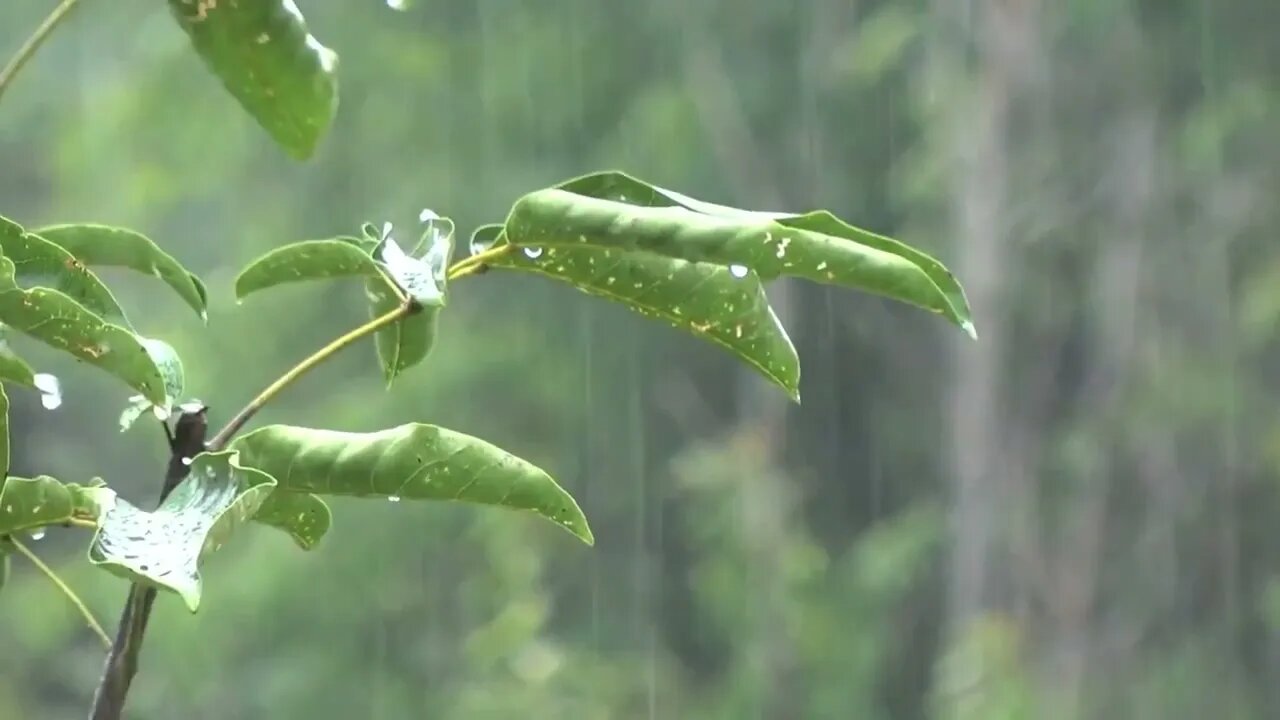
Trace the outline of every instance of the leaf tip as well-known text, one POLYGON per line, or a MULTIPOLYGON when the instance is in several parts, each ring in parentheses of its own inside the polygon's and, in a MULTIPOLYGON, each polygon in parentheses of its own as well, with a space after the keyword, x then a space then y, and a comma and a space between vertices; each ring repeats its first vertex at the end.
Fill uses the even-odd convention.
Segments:
POLYGON ((961 321, 960 328, 974 341, 978 340, 978 335, 975 324, 970 320, 961 321))

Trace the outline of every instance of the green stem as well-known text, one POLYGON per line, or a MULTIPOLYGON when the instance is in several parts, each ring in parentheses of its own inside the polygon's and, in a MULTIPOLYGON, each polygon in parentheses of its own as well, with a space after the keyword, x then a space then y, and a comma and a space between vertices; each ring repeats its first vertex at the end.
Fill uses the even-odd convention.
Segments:
POLYGON ((111 640, 101 625, 85 604, 71 588, 46 564, 29 548, 15 537, 10 536, 8 540, 17 550, 55 585, 69 600, 81 614, 90 628, 100 639, 105 647, 110 648, 111 640))
POLYGON ((221 429, 208 444, 209 450, 218 450, 225 446, 240 429, 263 407, 288 386, 315 367, 348 346, 398 321, 415 310, 416 305, 406 300, 390 312, 383 314, 337 338, 296 365, 262 391, 221 429))
POLYGON ((60 22, 64 20, 77 5, 80 0, 62 0, 50 13, 3 68, 0 72, 0 96, 2 96, 14 78, 35 53, 60 22))

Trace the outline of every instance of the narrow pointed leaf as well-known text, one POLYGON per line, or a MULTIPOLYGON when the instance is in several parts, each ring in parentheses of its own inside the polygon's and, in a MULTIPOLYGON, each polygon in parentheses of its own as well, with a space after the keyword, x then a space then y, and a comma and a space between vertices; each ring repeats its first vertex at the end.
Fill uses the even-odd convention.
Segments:
POLYGON ((304 550, 312 550, 327 532, 332 523, 332 512, 323 499, 313 494, 292 492, 277 489, 270 493, 252 520, 283 530, 304 550))
MULTIPOLYGON (((537 253, 519 249, 495 257, 489 264, 495 267, 532 272, 573 285, 582 292, 618 302, 643 315, 654 318, 720 345, 786 391, 795 400, 799 400, 800 363, 792 342, 769 305, 761 281, 755 273, 744 269, 735 272, 723 266, 679 260, 648 253, 586 245, 549 247, 537 253)), ((490 226, 477 231, 472 238, 473 246, 487 247, 503 241, 496 238, 501 226, 490 226)))
POLYGON ((335 53, 310 36, 304 19, 292 0, 240 0, 236 2, 210 2, 206 0, 168 0, 171 11, 208 67, 249 114, 290 154, 299 160, 309 158, 334 118, 338 101, 335 53))
POLYGON ((107 318, 127 327, 123 311, 111 292, 97 276, 69 252, 50 240, 24 231, 22 226, 0 217, 0 252, 13 263, 15 281, 25 287, 41 286, 57 290, 101 317, 107 318))
POLYGON ((158 278, 165 283, 202 318, 206 317, 207 301, 198 278, 146 236, 128 229, 92 224, 64 224, 38 229, 36 234, 59 245, 83 264, 93 267, 114 267, 125 268, 158 278))
POLYGON ((12 262, 6 257, 0 257, 0 322, 59 350, 67 352, 118 377, 156 404, 165 404, 165 380, 139 337, 126 328, 107 322, 67 296, 50 288, 39 287, 27 290, 17 287, 14 282, 12 262))
POLYGON ((235 531, 249 521, 259 510, 275 485, 274 480, 262 472, 240 466, 232 450, 215 453, 202 453, 193 459, 190 474, 154 512, 142 511, 119 498, 103 516, 89 552, 91 562, 121 577, 178 593, 192 613, 198 609, 201 596, 200 567, 207 556, 224 545, 235 531))
POLYGON ((505 234, 515 244, 523 247, 592 246, 621 250, 643 251, 690 261, 751 268, 765 280, 785 275, 853 287, 949 315, 959 324, 947 298, 920 267, 902 257, 833 236, 784 226, 771 220, 735 218, 701 214, 682 207, 643 207, 551 189, 528 194, 516 202, 505 226, 505 234))
POLYGON ((73 520, 99 521, 103 512, 115 502, 115 493, 101 484, 81 485, 62 482, 47 476, 32 478, 7 477, 0 486, 0 535, 6 535, 21 531, 66 523, 73 520))
POLYGON ((256 468, 274 477, 282 490, 320 494, 393 497, 409 500, 453 500, 527 510, 547 518, 589 544, 593 543, 592 533, 576 501, 547 474, 535 466, 480 439, 434 426, 412 423, 373 433, 353 433, 280 425, 266 426, 242 436, 232 443, 245 466, 256 468))
POLYGON ((566 181, 556 187, 577 194, 647 207, 680 206, 701 214, 737 219, 773 221, 785 226, 820 233, 853 241, 863 245, 899 256, 920 267, 947 299, 950 312, 945 314, 972 336, 976 336, 966 295, 953 274, 937 259, 900 241, 853 226, 828 211, 820 210, 801 214, 744 210, 699 200, 652 184, 618 171, 602 171, 566 181))
POLYGON ((235 294, 239 300, 257 291, 287 283, 343 277, 377 277, 380 271, 378 265, 369 252, 361 249, 354 238, 339 238, 296 242, 274 249, 250 263, 235 280, 235 294))

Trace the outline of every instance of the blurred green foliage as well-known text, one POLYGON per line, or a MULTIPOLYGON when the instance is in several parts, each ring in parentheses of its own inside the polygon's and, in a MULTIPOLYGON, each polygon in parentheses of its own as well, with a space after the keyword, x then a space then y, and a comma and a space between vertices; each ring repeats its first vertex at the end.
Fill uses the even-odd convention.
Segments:
MULTIPOLYGON (((288 241, 355 233, 363 220, 403 222, 427 206, 469 227, 498 220, 519 194, 595 168, 615 167, 726 205, 792 210, 822 207, 930 251, 964 278, 983 337, 980 350, 947 343, 953 331, 924 314, 868 297, 785 283, 775 300, 805 363, 798 409, 706 344, 538 278, 481 276, 451 295, 432 357, 386 392, 369 342, 303 380, 260 419, 364 431, 424 420, 486 438, 550 470, 579 500, 598 535, 590 549, 545 523, 466 506, 334 501, 335 528, 311 554, 266 528, 235 541, 208 564, 202 612, 192 617, 172 597, 160 602, 130 706, 138 718, 363 717, 509 718, 1268 718, 1279 705, 1275 518, 1280 509, 1280 427, 1274 410, 1280 349, 1280 204, 1278 7, 1268 0, 1147 2, 675 0, 415 3, 403 14, 376 3, 302 3, 312 32, 341 55, 342 107, 311 162, 293 162, 227 97, 163 7, 85 1, 0 103, 0 209, 26 226, 88 220, 139 229, 208 281, 209 328, 158 287, 102 271, 145 335, 169 340, 184 356, 188 389, 223 418, 306 351, 365 318, 359 288, 279 288, 270 302, 234 303, 234 274, 251 258, 288 241), (964 510, 966 450, 991 465, 977 476, 991 512, 978 528, 964 510), (998 382, 978 415, 965 360, 980 351, 998 382), (976 573, 957 549, 981 530, 986 569, 976 573), (956 442, 965 424, 990 428, 981 448, 956 442), (978 247, 994 237, 1000 267, 990 269, 978 247)), ((49 473, 76 483, 98 473, 138 502, 153 493, 166 453, 156 430, 116 431, 126 393, 108 379, 23 343, 24 356, 62 369, 65 405, 47 413, 32 393, 12 392, 14 474, 49 473)), ((100 669, 101 649, 76 615, 17 558, 0 602, 0 718, 80 717, 100 669)), ((69 530, 35 544, 103 618, 115 618, 126 587, 83 563, 84 538, 69 530)), ((0 5, 0 51, 7 54, 47 9, 34 2, 0 5)))

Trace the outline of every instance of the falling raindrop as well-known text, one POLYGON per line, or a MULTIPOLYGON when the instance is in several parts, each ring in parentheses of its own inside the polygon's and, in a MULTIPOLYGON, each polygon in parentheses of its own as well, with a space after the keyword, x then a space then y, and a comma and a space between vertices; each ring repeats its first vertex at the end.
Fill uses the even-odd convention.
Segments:
POLYGON ((735 265, 729 265, 729 271, 733 277, 741 279, 746 277, 748 273, 748 268, 742 265, 735 265))
POLYGON ((62 403, 62 398, 60 386, 60 382, 55 375, 44 373, 38 373, 33 376, 33 382, 36 388, 41 394, 41 403, 44 408, 50 410, 57 409, 62 403))
POLYGON ((30 539, 34 541, 38 541, 43 539, 46 534, 46 529, 42 527, 31 531, 30 535, 30 539))
POLYGON ((528 247, 523 249, 524 254, 531 259, 536 259, 541 256, 543 252, 542 248, 528 247))

